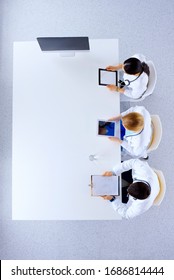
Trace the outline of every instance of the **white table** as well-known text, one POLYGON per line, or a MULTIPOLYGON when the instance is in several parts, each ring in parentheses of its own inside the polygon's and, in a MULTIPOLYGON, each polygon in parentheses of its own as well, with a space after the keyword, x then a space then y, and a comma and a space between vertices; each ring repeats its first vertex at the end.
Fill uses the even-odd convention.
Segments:
POLYGON ((110 92, 104 87, 98 86, 98 68, 118 63, 118 40, 114 39, 90 40, 91 51, 87 53, 76 53, 76 57, 61 57, 56 53, 43 53, 36 42, 14 42, 13 90, 13 120, 12 175, 12 219, 17 220, 105 220, 120 219, 119 215, 113 211, 110 203, 100 198, 90 197, 90 174, 101 174, 106 170, 110 170, 120 159, 120 149, 118 145, 104 137, 97 137, 97 119, 104 119, 119 114, 120 106, 119 94, 110 92), (97 154, 99 160, 93 161, 89 160, 90 154, 97 154))

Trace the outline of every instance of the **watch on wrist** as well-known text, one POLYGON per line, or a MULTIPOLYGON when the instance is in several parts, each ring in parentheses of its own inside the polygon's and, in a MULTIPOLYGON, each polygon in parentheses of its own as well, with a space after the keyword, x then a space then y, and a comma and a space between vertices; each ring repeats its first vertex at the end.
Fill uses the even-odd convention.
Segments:
POLYGON ((111 202, 113 202, 116 198, 114 195, 110 201, 111 202))

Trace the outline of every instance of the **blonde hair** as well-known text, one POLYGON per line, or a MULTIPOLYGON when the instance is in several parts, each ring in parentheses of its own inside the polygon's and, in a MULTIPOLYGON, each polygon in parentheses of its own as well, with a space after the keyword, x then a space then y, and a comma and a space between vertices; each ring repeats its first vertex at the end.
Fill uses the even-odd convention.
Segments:
POLYGON ((136 112, 132 112, 128 114, 123 117, 122 118, 122 122, 125 128, 129 130, 137 132, 143 129, 144 127, 144 119, 142 115, 136 112))

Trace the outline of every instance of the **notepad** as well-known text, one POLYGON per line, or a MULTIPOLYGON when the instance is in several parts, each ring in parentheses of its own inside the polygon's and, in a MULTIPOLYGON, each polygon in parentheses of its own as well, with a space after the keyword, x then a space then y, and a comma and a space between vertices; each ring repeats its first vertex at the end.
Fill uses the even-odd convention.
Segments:
POLYGON ((117 71, 111 71, 104 69, 99 68, 99 85, 104 85, 102 86, 111 85, 109 84, 117 85, 117 71))
POLYGON ((112 195, 118 196, 120 193, 120 177, 118 176, 108 176, 96 175, 92 175, 91 178, 91 195, 94 196, 112 195))

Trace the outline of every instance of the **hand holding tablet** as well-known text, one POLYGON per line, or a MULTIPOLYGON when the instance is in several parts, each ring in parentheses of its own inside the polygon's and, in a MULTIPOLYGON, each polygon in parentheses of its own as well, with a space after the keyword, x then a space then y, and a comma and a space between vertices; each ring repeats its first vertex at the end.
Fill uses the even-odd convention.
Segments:
POLYGON ((118 91, 118 87, 116 85, 110 84, 106 86, 108 87, 107 88, 112 91, 118 91))
POLYGON ((106 70, 113 71, 117 71, 118 69, 117 68, 119 67, 113 66, 108 66, 107 65, 106 70))
POLYGON ((120 138, 116 137, 109 137, 108 136, 109 140, 116 142, 120 144, 122 143, 122 140, 120 138))

